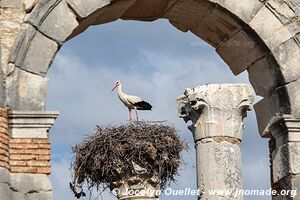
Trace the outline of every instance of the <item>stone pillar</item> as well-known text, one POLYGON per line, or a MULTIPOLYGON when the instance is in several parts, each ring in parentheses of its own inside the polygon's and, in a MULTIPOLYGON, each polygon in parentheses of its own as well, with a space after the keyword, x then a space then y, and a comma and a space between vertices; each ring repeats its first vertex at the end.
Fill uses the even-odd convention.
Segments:
POLYGON ((10 185, 12 197, 13 200, 22 199, 41 199, 48 200, 52 199, 52 191, 51 184, 48 177, 50 173, 50 143, 48 135, 49 130, 52 126, 58 114, 57 112, 35 111, 10 111, 8 115, 9 132, 11 137, 10 140, 10 157, 9 162, 11 174, 10 177, 10 185))
POLYGON ((291 115, 280 115, 275 117, 269 127, 269 130, 272 136, 269 142, 270 151, 271 171, 271 176, 272 188, 278 192, 274 193, 272 199, 277 200, 281 200, 286 199, 293 200, 291 199, 299 200, 300 198, 299 190, 300 186, 300 124, 300 118, 296 118, 291 115))
POLYGON ((139 174, 141 175, 135 174, 137 175, 130 175, 121 180, 114 183, 115 191, 117 192, 117 196, 119 200, 159 200, 160 190, 160 182, 159 178, 148 174, 139 174))
POLYGON ((212 84, 197 87, 193 89, 186 89, 185 94, 177 98, 178 115, 187 122, 191 120, 192 124, 188 127, 193 134, 195 140, 197 168, 197 183, 200 194, 198 198, 207 200, 242 199, 243 197, 239 193, 242 188, 242 178, 240 150, 240 143, 242 138, 242 134, 244 126, 242 120, 246 115, 246 111, 250 109, 253 102, 254 98, 251 86, 244 84, 212 84), (208 194, 213 190, 222 192, 218 194, 208 194), (231 192, 228 195, 227 191, 231 192))

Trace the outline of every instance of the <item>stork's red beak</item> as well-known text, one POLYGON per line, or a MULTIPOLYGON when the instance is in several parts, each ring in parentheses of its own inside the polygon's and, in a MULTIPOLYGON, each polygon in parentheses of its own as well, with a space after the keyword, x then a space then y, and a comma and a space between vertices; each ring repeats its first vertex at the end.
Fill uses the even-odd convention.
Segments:
POLYGON ((119 85, 117 84, 115 84, 112 89, 111 92, 119 85))

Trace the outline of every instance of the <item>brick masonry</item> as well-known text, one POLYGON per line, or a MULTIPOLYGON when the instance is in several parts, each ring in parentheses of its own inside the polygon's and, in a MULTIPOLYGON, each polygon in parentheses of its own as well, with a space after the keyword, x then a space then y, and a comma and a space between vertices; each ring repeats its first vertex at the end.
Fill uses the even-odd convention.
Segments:
POLYGON ((10 169, 12 173, 31 173, 50 174, 50 143, 49 139, 45 139, 41 138, 42 139, 22 138, 11 138, 10 141, 10 159, 9 163, 10 165, 10 169))
POLYGON ((50 142, 48 138, 12 138, 9 136, 8 125, 8 117, 7 110, 0 108, 0 166, 9 169, 13 173, 20 173, 43 174, 50 174, 51 170, 50 169, 50 142))
POLYGON ((8 127, 7 114, 7 110, 0 108, 0 167, 4 167, 5 168, 10 169, 9 162, 9 142, 8 127))

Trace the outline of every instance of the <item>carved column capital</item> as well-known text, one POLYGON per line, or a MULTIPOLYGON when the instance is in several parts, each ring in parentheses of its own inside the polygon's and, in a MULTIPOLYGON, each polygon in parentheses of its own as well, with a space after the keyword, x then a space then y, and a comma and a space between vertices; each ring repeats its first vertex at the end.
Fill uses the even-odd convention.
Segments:
POLYGON ((242 138, 243 124, 242 120, 246 115, 246 111, 252 109, 252 104, 254 100, 254 94, 250 85, 246 84, 209 84, 190 89, 186 89, 184 95, 178 97, 177 102, 178 116, 182 118, 187 122, 192 120, 192 124, 188 128, 193 132, 195 141, 209 137, 221 136, 232 137, 240 139, 242 138))

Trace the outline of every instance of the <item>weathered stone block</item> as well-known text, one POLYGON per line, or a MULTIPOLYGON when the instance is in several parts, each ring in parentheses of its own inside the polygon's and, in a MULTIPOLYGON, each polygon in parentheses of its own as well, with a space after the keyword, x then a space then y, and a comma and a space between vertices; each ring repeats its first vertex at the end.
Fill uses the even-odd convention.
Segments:
POLYGON ((198 25, 192 28, 191 31, 192 32, 215 47, 219 45, 230 38, 235 34, 241 30, 241 26, 239 22, 230 15, 227 13, 218 9, 214 9, 209 15, 205 16, 197 23, 198 25))
POLYGON ((0 188, 1 200, 10 200, 12 199, 10 187, 10 174, 9 170, 0 167, 0 188))
POLYGON ((163 16, 163 17, 168 19, 174 26, 180 30, 185 32, 191 29, 196 26, 198 22, 202 20, 204 16, 208 15, 212 10, 214 7, 214 5, 210 3, 205 1, 184 0, 180 0, 175 3, 163 16))
POLYGON ((291 8, 291 7, 287 1, 281 0, 269 0, 266 5, 268 9, 274 13, 274 14, 284 25, 288 23, 294 19, 295 17, 295 13, 291 8))
POLYGON ((31 200, 36 199, 47 200, 51 200, 52 192, 51 184, 49 179, 47 175, 41 174, 35 174, 15 173, 11 173, 11 189, 15 192, 12 192, 12 198, 13 200, 22 199, 31 200), (39 197, 37 198, 34 197, 39 197))
POLYGON ((292 82, 286 85, 285 85, 283 90, 286 89, 289 97, 289 101, 290 105, 291 114, 296 117, 300 117, 300 105, 299 101, 300 97, 300 89, 299 91, 300 85, 300 78, 299 80, 292 82))
POLYGON ((258 12, 263 6, 264 4, 260 1, 259 1, 239 0, 238 2, 235 0, 210 0, 208 1, 216 3, 225 8, 233 13, 246 23, 248 23, 258 12))
POLYGON ((11 62, 18 66, 22 65, 28 49, 31 42, 36 33, 36 30, 31 25, 27 24, 23 24, 21 28, 21 30, 12 49, 11 50, 11 54, 9 62, 11 62))
POLYGON ((81 18, 84 18, 91 14, 97 10, 101 8, 110 4, 111 2, 111 0, 66 0, 67 2, 81 18))
POLYGON ((11 176, 11 187, 21 192, 24 192, 24 194, 27 192, 32 190, 37 191, 50 191, 53 189, 52 188, 48 175, 40 174, 26 174, 12 173, 11 176), (28 183, 26 184, 23 183, 28 183))
POLYGON ((300 4, 299 0, 289 0, 288 3, 289 7, 290 5, 291 7, 295 12, 296 16, 299 16, 300 14, 300 4))
POLYGON ((8 103, 8 108, 16 110, 45 110, 45 105, 48 83, 48 79, 39 76, 25 71, 20 69, 16 67, 12 73, 7 77, 7 85, 8 95, 7 99, 8 103))
POLYGON ((272 152, 272 157, 273 175, 273 179, 274 183, 278 182, 281 179, 292 174, 299 174, 300 172, 300 162, 299 164, 300 156, 300 144, 298 143, 292 142, 283 145, 278 148, 272 152))
POLYGON ((298 43, 297 42, 295 38, 291 38, 291 39, 286 42, 285 42, 273 51, 273 54, 277 61, 280 67, 280 70, 283 76, 286 83, 300 79, 300 44, 298 43))
POLYGON ((300 95, 299 90, 300 84, 300 80, 292 82, 284 86, 280 87, 273 91, 270 95, 265 97, 260 101, 254 105, 254 110, 255 108, 259 131, 262 137, 270 137, 270 132, 269 128, 273 123, 282 118, 282 114, 291 114, 293 117, 298 118, 300 117, 300 108, 299 101, 300 95))
POLYGON ((73 34, 67 39, 74 37, 85 30, 90 26, 92 25, 96 25, 110 22, 119 19, 128 8, 133 5, 136 1, 137 0, 128 0, 126 1, 117 1, 110 5, 111 6, 106 6, 101 9, 98 10, 87 17, 83 19, 81 19, 80 24, 73 32, 73 34))
POLYGON ((265 56, 268 52, 268 50, 264 49, 260 46, 258 44, 252 37, 253 36, 248 35, 246 31, 242 30, 240 32, 236 34, 217 48, 217 52, 223 60, 227 63, 234 74, 236 75, 242 72, 258 60, 265 56))
POLYGON ((32 11, 26 16, 25 21, 26 22, 31 21, 31 23, 35 24, 35 26, 39 27, 42 23, 44 19, 51 11, 61 0, 39 0, 38 2, 32 11))
MULTIPOLYGON (((42 20, 42 24, 37 28, 46 35, 55 40, 60 42, 64 42, 77 26, 79 25, 76 19, 76 17, 74 13, 69 9, 66 2, 62 1, 52 9, 51 12, 47 13, 47 16, 43 16, 46 18, 42 20)), ((36 26, 38 26, 37 22, 33 19, 29 19, 30 23, 31 22, 36 26)))
POLYGON ((0 8, 21 8, 22 6, 22 2, 23 4, 22 0, 1 0, 0 3, 0 8))
POLYGON ((34 37, 31 42, 23 62, 19 67, 27 71, 29 71, 42 76, 45 76, 57 50, 58 50, 58 44, 44 36, 41 33, 37 32, 36 33, 34 37))
POLYGON ((32 26, 28 24, 24 24, 23 28, 24 30, 19 36, 15 44, 11 55, 10 62, 14 63, 17 66, 27 71, 44 76, 46 75, 49 66, 53 59, 54 55, 58 49, 57 43, 51 40, 35 30, 32 26))
POLYGON ((294 36, 289 32, 289 31, 281 22, 267 7, 263 7, 259 12, 251 21, 249 24, 251 28, 253 28, 261 38, 271 50, 275 49, 277 47, 282 43, 294 36))
POLYGON ((261 59, 259 60, 252 65, 246 70, 248 70, 249 80, 254 88, 255 91, 257 95, 263 96, 267 96, 268 95, 277 87, 284 84, 282 81, 282 75, 280 70, 278 64, 274 58, 273 55, 268 55, 261 59))
POLYGON ((274 189, 275 189, 280 193, 277 195, 272 197, 273 200, 298 200, 299 198, 299 194, 298 190, 300 186, 300 176, 298 175, 292 175, 294 176, 287 177, 279 181, 278 183, 274 184, 274 189), (282 195, 279 194, 283 191, 282 195))
POLYGON ((130 19, 150 21, 154 20, 158 18, 163 15, 165 11, 173 5, 175 1, 174 0, 170 1, 154 0, 148 1, 150 0, 139 0, 134 4, 122 15, 122 19, 130 19))

